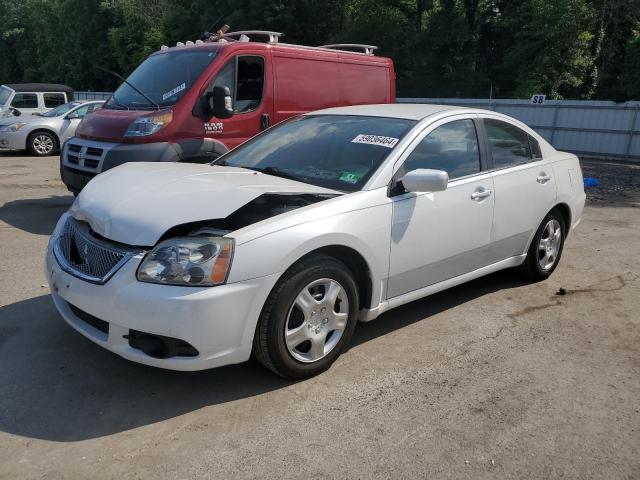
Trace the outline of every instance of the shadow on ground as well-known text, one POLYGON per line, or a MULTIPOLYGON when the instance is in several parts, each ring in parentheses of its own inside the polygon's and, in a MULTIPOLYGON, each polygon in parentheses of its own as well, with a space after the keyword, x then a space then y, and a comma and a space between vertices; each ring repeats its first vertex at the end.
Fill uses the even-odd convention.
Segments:
MULTIPOLYGON (((128 362, 92 343, 66 325, 58 315, 48 295, 44 295, 0 308, 0 430, 16 435, 62 442, 78 441, 112 434, 172 418, 203 407, 259 395, 285 387, 291 383, 272 374, 253 360, 243 364, 200 372, 186 373, 166 371, 128 362)), ((387 313, 375 321, 359 325, 352 341, 352 348, 421 320, 426 321, 434 314, 494 291, 518 287, 522 284, 512 272, 501 272, 399 308, 387 313)))
POLYGON ((59 218, 71 205, 73 201, 73 196, 69 195, 63 196, 52 196, 44 198, 15 200, 5 203, 0 209, 0 220, 14 227, 33 234, 44 235, 50 235, 52 232, 59 218))

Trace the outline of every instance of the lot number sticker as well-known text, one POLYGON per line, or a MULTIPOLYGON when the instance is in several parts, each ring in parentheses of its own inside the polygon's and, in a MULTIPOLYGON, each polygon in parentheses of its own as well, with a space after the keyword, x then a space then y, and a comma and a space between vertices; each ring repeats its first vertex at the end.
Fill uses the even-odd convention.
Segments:
POLYGON ((393 148, 398 143, 399 139, 391 137, 382 136, 365 134, 360 134, 351 141, 354 143, 366 144, 383 146, 389 148, 393 148))

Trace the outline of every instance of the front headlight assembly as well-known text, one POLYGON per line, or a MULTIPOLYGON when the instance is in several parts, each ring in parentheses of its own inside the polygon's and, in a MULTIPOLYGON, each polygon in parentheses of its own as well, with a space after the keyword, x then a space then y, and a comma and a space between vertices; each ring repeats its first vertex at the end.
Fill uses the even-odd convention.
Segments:
POLYGON ((230 267, 233 254, 234 241, 228 237, 180 237, 163 241, 146 254, 137 271, 137 280, 144 282, 172 285, 193 286, 213 286, 225 283, 230 267))
POLYGON ((19 130, 27 124, 23 122, 17 122, 0 128, 1 131, 10 132, 15 132, 19 130))

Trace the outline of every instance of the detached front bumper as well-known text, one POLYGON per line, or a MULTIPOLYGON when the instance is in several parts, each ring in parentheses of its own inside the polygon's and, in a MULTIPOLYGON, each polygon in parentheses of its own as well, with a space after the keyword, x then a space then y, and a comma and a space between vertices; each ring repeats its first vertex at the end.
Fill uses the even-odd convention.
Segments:
POLYGON ((47 251, 45 272, 54 304, 65 321, 83 335, 99 345, 129 360, 148 365, 173 370, 190 371, 207 369, 246 361, 250 357, 254 331, 263 305, 277 278, 277 274, 242 282, 207 288, 167 286, 138 282, 134 276, 143 255, 134 256, 103 285, 93 284, 71 275, 61 269, 54 255, 52 238, 47 251), (175 356, 168 358, 157 358, 149 355, 139 348, 132 347, 128 339, 132 331, 179 339, 193 346, 199 353, 195 356, 175 356))

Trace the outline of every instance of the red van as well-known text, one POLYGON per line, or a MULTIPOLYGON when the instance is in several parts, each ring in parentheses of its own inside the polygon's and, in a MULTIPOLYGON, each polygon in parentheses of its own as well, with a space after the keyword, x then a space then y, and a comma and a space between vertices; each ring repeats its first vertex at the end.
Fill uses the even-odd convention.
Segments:
POLYGON ((272 125, 297 114, 327 107, 362 104, 395 103, 395 72, 391 59, 373 56, 374 46, 345 44, 310 47, 280 43, 278 32, 250 31, 228 33, 214 41, 178 43, 176 47, 165 47, 149 56, 114 93, 102 108, 84 119, 73 138, 66 142, 61 152, 61 177, 70 191, 78 193, 94 175, 124 163, 134 161, 159 161, 208 162, 272 125))

